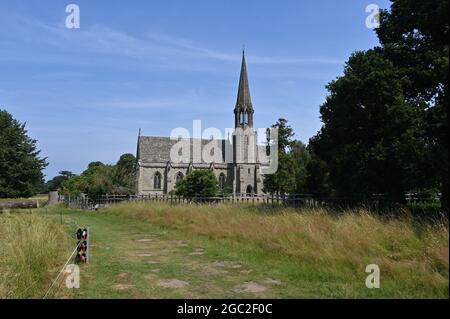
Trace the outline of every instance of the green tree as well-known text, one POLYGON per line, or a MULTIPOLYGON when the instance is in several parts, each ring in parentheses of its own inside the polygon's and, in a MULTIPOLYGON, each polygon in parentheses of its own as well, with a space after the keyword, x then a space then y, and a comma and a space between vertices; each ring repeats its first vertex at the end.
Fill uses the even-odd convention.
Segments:
POLYGON ((130 194, 134 193, 134 181, 135 157, 131 154, 123 154, 115 165, 110 165, 97 161, 89 163, 87 169, 78 176, 74 175, 62 182, 61 192, 67 195, 79 195, 80 193, 84 193, 91 197, 107 194, 130 194))
POLYGON ((61 186, 59 190, 59 193, 64 195, 66 196, 70 195, 72 196, 76 196, 80 194, 84 191, 81 186, 82 186, 82 177, 79 175, 74 175, 69 179, 64 181, 61 186))
POLYGON ((219 186, 218 181, 215 175, 212 171, 208 170, 195 170, 187 174, 186 178, 176 184, 176 194, 187 197, 202 196, 208 197, 215 196, 219 191, 219 186))
POLYGON ((51 180, 47 181, 44 187, 43 192, 46 193, 52 191, 58 191, 61 187, 64 182, 76 175, 69 171, 60 171, 58 175, 52 178, 51 180))
POLYGON ((307 163, 306 168, 305 192, 313 195, 317 197, 327 197, 332 195, 332 189, 329 176, 329 170, 326 162, 319 158, 311 149, 312 145, 308 145, 309 155, 309 159, 307 163))
POLYGON ((390 11, 384 10, 380 16, 381 24, 377 31, 379 39, 383 47, 384 53, 398 70, 401 80, 406 99, 411 103, 424 105, 423 117, 426 124, 427 167, 429 168, 424 175, 428 179, 434 178, 436 186, 440 187, 442 194, 442 207, 447 211, 449 206, 449 129, 448 125, 449 95, 449 48, 448 44, 449 28, 449 0, 431 0, 425 1, 403 0, 394 0, 390 11))
POLYGON ((365 52, 353 53, 345 68, 344 75, 328 85, 329 95, 321 110, 323 126, 320 132, 310 141, 310 145, 319 159, 325 162, 333 188, 340 195, 364 197, 376 193, 385 193, 396 201, 403 202, 405 191, 431 189, 438 187, 442 190, 442 207, 448 211, 449 176, 448 167, 448 32, 448 0, 435 0, 419 2, 411 0, 393 0, 391 10, 381 11, 380 26, 376 31, 382 46, 365 52))
POLYGON ((293 158, 295 162, 293 174, 295 175, 295 184, 293 192, 297 194, 309 193, 307 185, 308 169, 308 165, 311 159, 311 157, 306 145, 300 141, 296 140, 294 142, 293 140, 290 154, 293 158))
POLYGON ((382 50, 376 49, 365 52, 358 52, 352 55, 345 68, 344 75, 328 85, 329 96, 321 107, 321 118, 324 124, 320 132, 309 143, 319 157, 326 162, 330 172, 330 179, 338 195, 343 196, 364 198, 371 195, 382 193, 387 195, 394 201, 403 202, 405 191, 426 186, 428 181, 423 174, 426 170, 424 151, 425 147, 424 132, 423 105, 409 102, 405 97, 400 75, 392 62, 385 57, 382 50))
POLYGON ((117 193, 116 188, 114 184, 114 180, 116 172, 116 167, 113 165, 107 165, 97 161, 98 162, 91 162, 86 170, 81 175, 73 177, 63 182, 62 192, 66 194, 75 195, 82 193, 86 194, 90 197, 95 197, 100 195, 117 193))
POLYGON ((42 170, 48 165, 46 158, 40 158, 40 150, 37 150, 36 141, 28 136, 24 125, 15 119, 6 111, 0 109, 0 198, 5 198, 28 197, 34 195, 41 188, 44 182, 42 170))
POLYGON ((128 193, 133 192, 135 183, 134 179, 135 173, 135 168, 136 160, 135 155, 128 153, 122 155, 116 165, 115 184, 117 188, 121 188, 123 192, 128 193))
POLYGON ((91 197, 107 194, 111 194, 120 193, 116 189, 114 183, 114 179, 116 172, 115 166, 103 164, 90 167, 87 171, 83 172, 82 177, 83 182, 81 187, 84 189, 84 193, 88 194, 91 197))
MULTIPOLYGON (((278 167, 276 172, 265 176, 264 183, 264 190, 269 193, 284 194, 292 192, 295 190, 296 182, 296 175, 292 173, 297 170, 297 165, 298 163, 291 153, 294 143, 293 139, 294 133, 292 128, 287 124, 287 120, 280 118, 272 127, 278 129, 278 167)), ((269 130, 267 135, 268 141, 270 144, 269 137, 269 130)))

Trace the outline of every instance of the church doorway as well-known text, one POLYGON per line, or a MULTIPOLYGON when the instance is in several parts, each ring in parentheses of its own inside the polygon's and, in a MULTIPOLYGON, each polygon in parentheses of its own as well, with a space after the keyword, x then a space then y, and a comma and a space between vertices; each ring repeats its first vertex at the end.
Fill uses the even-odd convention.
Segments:
POLYGON ((246 190, 246 194, 249 196, 253 194, 253 189, 251 185, 248 185, 246 190))

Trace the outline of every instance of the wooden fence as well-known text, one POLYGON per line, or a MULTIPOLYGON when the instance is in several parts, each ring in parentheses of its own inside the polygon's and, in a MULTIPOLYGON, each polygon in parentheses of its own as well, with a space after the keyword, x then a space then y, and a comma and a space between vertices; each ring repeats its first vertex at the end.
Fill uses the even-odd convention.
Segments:
MULTIPOLYGON (((308 194, 270 195, 256 195, 238 194, 227 196, 204 197, 204 196, 185 197, 174 195, 104 195, 93 198, 85 196, 60 196, 59 201, 64 201, 70 208, 86 209, 93 210, 124 202, 163 202, 173 204, 207 204, 212 205, 216 204, 229 203, 262 204, 273 206, 306 207, 340 207, 346 208, 356 206, 363 206, 367 208, 381 208, 392 207, 393 202, 382 196, 375 196, 364 201, 356 198, 328 197, 314 197, 308 194)), ((408 204, 423 202, 438 201, 440 196, 429 198, 412 194, 407 194, 406 200, 408 204)))
POLYGON ((173 204, 207 204, 212 205, 216 204, 229 203, 263 204, 277 206, 283 205, 294 206, 309 206, 311 207, 319 205, 319 202, 310 195, 292 195, 288 196, 276 195, 243 195, 206 197, 203 196, 185 197, 174 195, 104 195, 93 198, 85 196, 72 196, 60 197, 60 201, 65 202, 70 208, 87 209, 96 209, 113 205, 118 203, 127 202, 163 202, 173 204))

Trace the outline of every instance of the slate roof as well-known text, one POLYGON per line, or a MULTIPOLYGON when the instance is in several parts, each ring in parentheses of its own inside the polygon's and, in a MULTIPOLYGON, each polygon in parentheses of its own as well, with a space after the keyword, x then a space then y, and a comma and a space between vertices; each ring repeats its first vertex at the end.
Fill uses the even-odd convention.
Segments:
MULTIPOLYGON (((140 136, 138 140, 138 160, 148 163, 166 163, 171 161, 170 156, 170 151, 173 146, 181 140, 173 140, 168 137, 162 137, 140 136)), ((227 146, 232 145, 226 140, 214 140, 218 142, 218 148, 222 150, 222 161, 216 161, 216 163, 224 163, 225 150, 227 146)), ((195 140, 191 138, 182 140, 189 140, 190 148, 190 156, 189 163, 193 162, 193 140, 195 140)), ((201 140, 202 149, 203 151, 203 147, 212 141, 211 139, 195 139, 196 141, 201 140)), ((203 164, 207 162, 202 161, 203 164)))

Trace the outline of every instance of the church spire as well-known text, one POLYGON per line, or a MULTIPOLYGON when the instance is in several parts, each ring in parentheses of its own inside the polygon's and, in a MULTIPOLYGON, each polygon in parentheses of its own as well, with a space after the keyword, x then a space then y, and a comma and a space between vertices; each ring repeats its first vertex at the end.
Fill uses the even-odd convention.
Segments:
POLYGON ((248 78, 246 65, 245 54, 245 50, 243 50, 242 56, 242 60, 240 76, 237 99, 236 105, 234 110, 235 116, 235 127, 253 127, 253 108, 251 100, 248 78))
POLYGON ((241 107, 248 108, 252 108, 248 79, 246 64, 245 56, 245 52, 243 49, 242 56, 242 61, 241 68, 239 85, 238 90, 238 94, 237 99, 236 108, 241 107))

